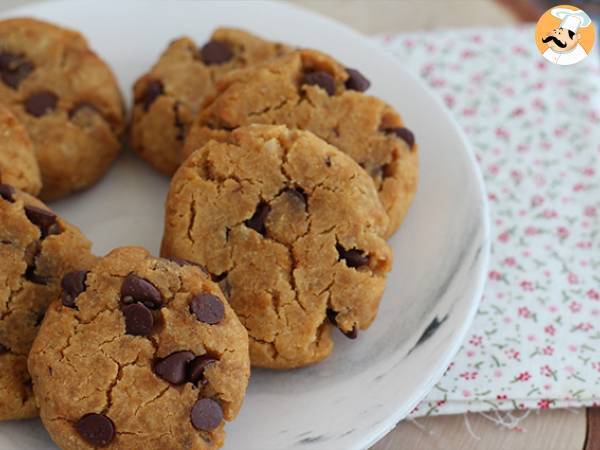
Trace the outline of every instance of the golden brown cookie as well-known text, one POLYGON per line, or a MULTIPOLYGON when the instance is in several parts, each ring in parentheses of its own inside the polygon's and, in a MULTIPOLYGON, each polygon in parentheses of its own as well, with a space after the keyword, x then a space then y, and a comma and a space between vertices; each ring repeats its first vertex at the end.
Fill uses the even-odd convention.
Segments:
POLYGON ((345 68, 328 56, 314 50, 300 50, 258 67, 227 73, 217 84, 217 93, 195 120, 188 134, 184 150, 186 156, 211 139, 225 139, 229 130, 248 124, 281 124, 310 131, 352 157, 372 176, 390 221, 386 236, 390 236, 399 226, 409 207, 417 187, 418 167, 417 146, 412 132, 405 128, 399 115, 382 101, 361 92, 368 88, 369 83, 357 70, 345 68))
POLYGON ((50 306, 31 351, 28 363, 42 420, 52 439, 64 450, 80 450, 97 448, 158 450, 173 449, 203 450, 221 447, 224 439, 224 420, 231 421, 237 415, 244 397, 249 375, 248 337, 246 332, 219 289, 199 267, 181 260, 173 261, 155 258, 142 248, 126 247, 113 250, 81 276, 68 275, 64 278, 62 296, 50 306))
POLYGON ((110 69, 87 45, 86 41, 79 33, 44 22, 32 19, 8 19, 0 22, 0 102, 9 108, 24 125, 33 143, 41 173, 43 186, 41 197, 48 200, 56 199, 94 184, 107 170, 121 148, 120 136, 124 127, 124 115, 122 101, 116 81, 110 69))
POLYGON ((269 42, 247 32, 235 29, 219 28, 212 35, 209 42, 199 48, 192 39, 184 37, 172 42, 149 72, 141 77, 134 85, 134 104, 131 128, 131 145, 140 155, 156 169, 170 176, 184 160, 181 154, 185 134, 193 118, 199 109, 206 95, 213 94, 215 81, 230 70, 249 66, 283 54, 289 50, 285 45, 269 42))
POLYGON ((3 183, 0 187, 0 400, 0 420, 19 419, 38 415, 31 387, 31 382, 26 366, 28 353, 48 305, 59 294, 61 279, 65 273, 87 267, 94 261, 90 251, 90 242, 74 227, 48 209, 42 202, 3 183))
POLYGON ((41 181, 39 169, 35 156, 32 144, 25 129, 8 109, 0 105, 0 183, 9 184, 34 196, 38 194, 41 188, 41 181))
POLYGON ((356 337, 358 330, 367 328, 375 318, 392 260, 391 251, 383 238, 389 222, 371 178, 349 157, 310 133, 279 126, 254 125, 240 128, 228 134, 226 142, 211 141, 188 158, 174 176, 166 204, 165 229, 162 246, 162 255, 187 259, 203 265, 215 280, 219 281, 232 306, 249 332, 252 365, 274 368, 291 368, 318 362, 330 354, 333 344, 329 333, 332 322, 351 338, 356 337))

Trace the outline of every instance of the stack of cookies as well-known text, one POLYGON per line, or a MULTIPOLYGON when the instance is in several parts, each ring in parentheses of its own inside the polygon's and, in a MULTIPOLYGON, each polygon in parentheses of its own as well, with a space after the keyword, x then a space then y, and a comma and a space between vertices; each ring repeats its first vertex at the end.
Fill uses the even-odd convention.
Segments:
POLYGON ((352 340, 373 323, 392 263, 392 251, 385 241, 398 229, 412 201, 417 184, 418 160, 415 138, 392 107, 365 92, 371 84, 358 70, 346 67, 322 52, 271 42, 241 30, 218 29, 202 47, 186 36, 172 42, 152 68, 134 84, 129 144, 150 166, 172 178, 166 204, 161 259, 135 247, 116 248, 104 257, 92 256, 87 238, 33 196, 50 201, 88 187, 101 178, 120 150, 125 121, 121 97, 112 73, 78 33, 27 18, 0 22, 0 249, 2 259, 0 309, 0 420, 40 416, 53 440, 63 449, 113 448, 206 449, 223 446, 225 421, 233 420, 241 408, 251 368, 292 369, 319 362, 332 353, 335 328, 352 340))

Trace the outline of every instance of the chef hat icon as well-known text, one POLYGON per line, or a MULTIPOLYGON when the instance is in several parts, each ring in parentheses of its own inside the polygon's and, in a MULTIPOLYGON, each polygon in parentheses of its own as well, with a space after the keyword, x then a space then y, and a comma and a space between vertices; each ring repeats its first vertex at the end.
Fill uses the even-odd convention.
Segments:
POLYGON ((591 23, 591 19, 584 11, 580 10, 573 10, 565 8, 554 8, 551 10, 551 14, 561 20, 560 27, 564 29, 569 30, 575 33, 577 32, 579 28, 584 28, 588 27, 591 23))

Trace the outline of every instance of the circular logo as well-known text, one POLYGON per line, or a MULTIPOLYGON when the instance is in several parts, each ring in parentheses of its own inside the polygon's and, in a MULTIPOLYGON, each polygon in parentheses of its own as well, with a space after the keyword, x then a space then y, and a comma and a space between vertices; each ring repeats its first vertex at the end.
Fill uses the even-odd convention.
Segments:
POLYGON ((550 9, 543 14, 537 23, 535 37, 537 47, 544 58, 557 65, 571 65, 580 62, 590 54, 594 45, 596 33, 594 24, 586 12, 574 6, 566 5, 560 5, 550 9))

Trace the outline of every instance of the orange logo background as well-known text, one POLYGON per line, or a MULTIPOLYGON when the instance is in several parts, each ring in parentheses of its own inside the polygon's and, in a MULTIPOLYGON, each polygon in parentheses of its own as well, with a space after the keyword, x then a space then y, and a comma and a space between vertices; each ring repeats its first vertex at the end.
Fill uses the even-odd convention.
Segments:
MULTIPOLYGON (((544 53, 548 48, 542 41, 542 38, 548 34, 552 30, 560 26, 561 20, 551 14, 551 10, 557 7, 570 9, 573 10, 579 10, 580 8, 569 5, 557 5, 551 8, 542 15, 537 24, 535 34, 535 42, 540 53, 544 53)), ((594 45, 595 37, 596 33, 593 21, 587 28, 579 28, 577 34, 581 34, 581 39, 579 43, 589 55, 594 45)))

